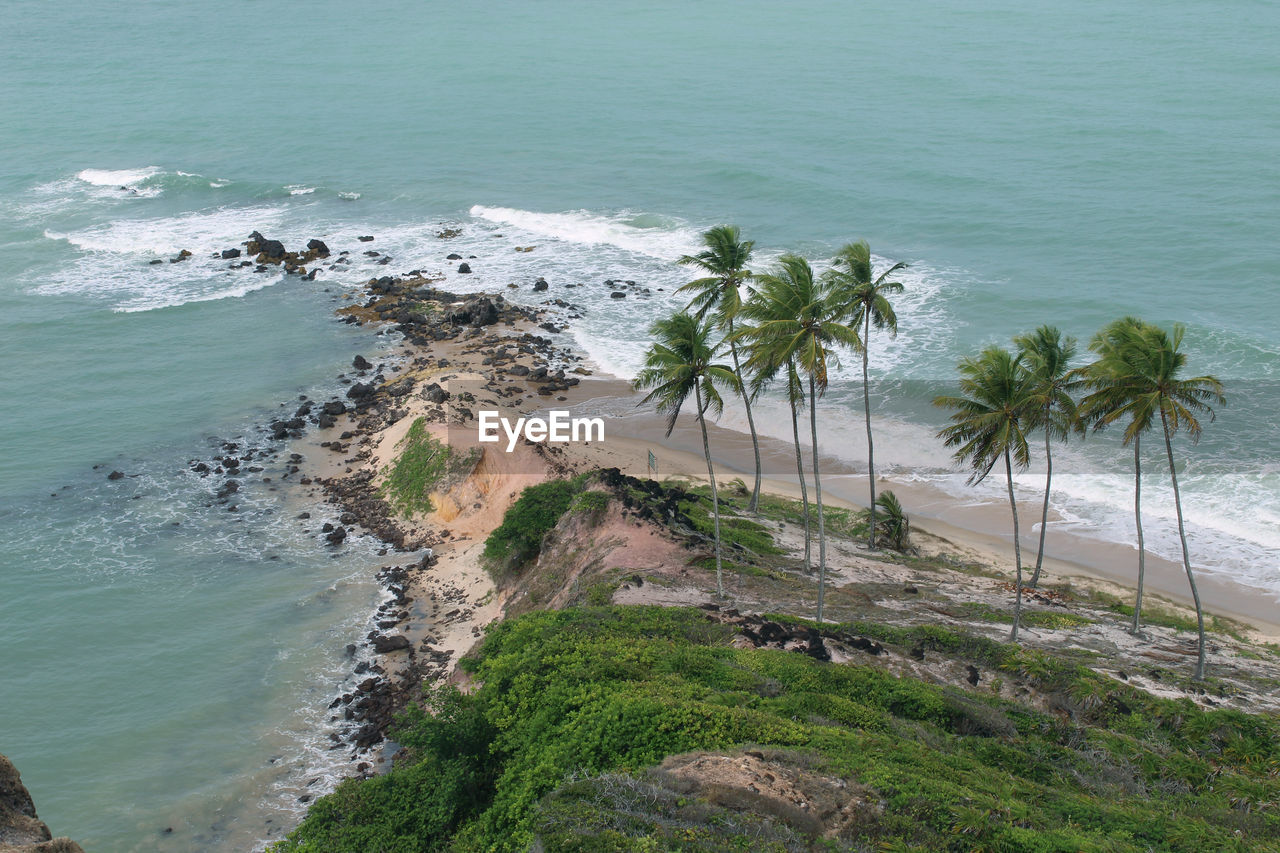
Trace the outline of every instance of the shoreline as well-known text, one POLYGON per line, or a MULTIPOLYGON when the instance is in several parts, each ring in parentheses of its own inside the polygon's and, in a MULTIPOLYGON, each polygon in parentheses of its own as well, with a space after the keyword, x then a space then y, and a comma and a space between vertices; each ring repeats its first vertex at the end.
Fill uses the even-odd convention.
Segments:
MULTIPOLYGON (((915 529, 951 542, 1012 576, 1015 570, 1008 507, 979 501, 965 502, 938 488, 877 476, 878 490, 892 489, 899 497, 915 529)), ((637 414, 611 421, 605 444, 618 450, 608 458, 626 473, 645 477, 647 453, 651 448, 659 458, 658 479, 674 474, 705 482, 706 469, 695 419, 684 411, 670 438, 664 437, 665 423, 657 414, 636 409, 637 414), (675 469, 663 465, 664 455, 680 463, 675 469)), ((1048 586, 1074 579, 1123 591, 1130 599, 1136 592, 1136 547, 1077 534, 1054 524, 1051 517, 1046 543, 1042 582, 1048 586)), ((1273 593, 1239 583, 1212 572, 1195 572, 1205 612, 1245 624, 1266 642, 1280 642, 1280 602, 1273 593)), ((708 422, 708 433, 719 482, 739 478, 750 484, 754 462, 749 434, 708 422)), ((1193 605, 1182 564, 1147 552, 1145 596, 1193 613, 1193 605)), ((862 509, 866 508, 866 475, 823 452, 823 502, 862 509)), ((762 491, 799 498, 799 488, 794 478, 794 445, 769 436, 761 436, 762 468, 777 473, 790 464, 791 480, 770 472, 762 478, 762 491)), ((606 392, 577 401, 578 406, 593 399, 628 402, 641 400, 624 379, 596 374, 587 387, 606 392)), ((1033 569, 1038 537, 1025 522, 1022 540, 1024 583, 1033 569)), ((1021 497, 1018 512, 1025 521, 1033 512, 1038 523, 1038 502, 1021 497)), ((811 455, 804 444, 806 478, 811 474, 811 455)))

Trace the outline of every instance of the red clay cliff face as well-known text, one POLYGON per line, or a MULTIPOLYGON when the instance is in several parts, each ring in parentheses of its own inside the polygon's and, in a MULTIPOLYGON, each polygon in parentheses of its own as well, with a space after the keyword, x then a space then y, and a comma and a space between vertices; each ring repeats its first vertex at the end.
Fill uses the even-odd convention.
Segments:
POLYGON ((85 853, 78 844, 66 838, 52 838, 49 828, 38 819, 31 796, 21 781, 18 771, 5 756, 0 755, 0 853, 85 853))

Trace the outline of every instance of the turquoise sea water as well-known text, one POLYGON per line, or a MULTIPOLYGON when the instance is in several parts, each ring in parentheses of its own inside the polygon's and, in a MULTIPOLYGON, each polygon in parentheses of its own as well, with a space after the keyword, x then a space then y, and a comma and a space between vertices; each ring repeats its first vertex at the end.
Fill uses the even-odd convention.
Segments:
MULTIPOLYGON (((880 455, 890 473, 970 494, 931 435, 939 417, 925 402, 961 356, 1049 321, 1082 339, 1123 313, 1186 324, 1194 371, 1222 375, 1232 400, 1195 450, 1181 446, 1193 551, 1200 565, 1280 595, 1280 466, 1274 450, 1280 371, 1277 222, 1280 211, 1280 7, 1262 2, 1068 3, 676 3, 296 4, 270 2, 49 4, 8 0, 0 69, 0 400, 0 750, 18 763, 46 822, 96 851, 243 848, 296 815, 300 791, 321 789, 341 768, 318 724, 344 675, 343 646, 361 636, 378 593, 369 577, 373 546, 354 542, 335 560, 293 516, 306 508, 265 485, 248 486, 236 514, 210 503, 210 485, 186 473, 187 460, 215 453, 211 439, 245 436, 297 394, 321 395, 357 351, 374 357, 387 342, 332 320, 335 296, 370 275, 421 269, 451 272, 445 253, 475 254, 472 277, 451 276, 445 286, 502 288, 542 277, 589 311, 573 334, 602 367, 625 376, 636 367, 649 320, 668 309, 685 273, 671 264, 709 225, 735 221, 759 246, 761 264, 789 249, 822 263, 844 241, 866 237, 883 262, 909 260, 899 339, 875 344, 872 367, 882 382, 880 455), (361 233, 396 261, 312 282, 228 269, 210 253, 238 244, 255 228, 294 246, 313 236, 354 251, 361 233), (604 279, 635 279, 654 295, 611 305, 604 279), (446 224, 465 232, 447 244, 434 236, 446 224), (151 266, 185 248, 191 261, 151 266)), ((1083 534, 1123 541, 1130 535, 1128 462, 1103 440, 1064 452, 1057 509, 1083 534)), ((1171 555, 1175 539, 1157 456, 1151 460, 1149 543, 1171 555)), ((855 464, 861 454, 855 420, 830 414, 828 427, 855 464)), ((833 390, 833 412, 857 402, 852 387, 833 390)))

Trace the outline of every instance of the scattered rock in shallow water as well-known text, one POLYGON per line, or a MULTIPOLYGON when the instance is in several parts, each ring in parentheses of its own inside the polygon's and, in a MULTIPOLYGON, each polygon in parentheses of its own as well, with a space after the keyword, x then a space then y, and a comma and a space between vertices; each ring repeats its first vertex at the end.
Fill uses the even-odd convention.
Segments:
POLYGON ((238 248, 229 248, 221 252, 221 258, 225 260, 235 259, 241 257, 241 250, 238 248))
POLYGON ((626 297, 628 295, 622 291, 614 291, 609 295, 614 299, 621 299, 626 297))
POLYGON ((380 654, 384 654, 400 650, 408 649, 412 646, 410 642, 404 635, 389 635, 375 634, 370 640, 375 652, 380 654))
POLYGON ((360 236, 357 238, 359 242, 370 242, 375 239, 373 236, 367 235, 365 236, 360 236))
MULTIPOLYGON (((368 370, 373 368, 373 364, 371 363, 361 355, 357 354, 354 358, 352 364, 353 367, 358 370, 368 370)), ((342 412, 334 412, 331 414, 339 414, 342 412)))
POLYGON ((464 262, 457 267, 457 272, 461 274, 468 274, 472 272, 470 265, 464 262))
POLYGON ((114 470, 108 474, 107 479, 113 481, 121 479, 125 476, 121 471, 114 470))
POLYGON ((547 291, 549 287, 549 283, 544 278, 540 277, 535 282, 532 289, 536 292, 540 292, 547 291))

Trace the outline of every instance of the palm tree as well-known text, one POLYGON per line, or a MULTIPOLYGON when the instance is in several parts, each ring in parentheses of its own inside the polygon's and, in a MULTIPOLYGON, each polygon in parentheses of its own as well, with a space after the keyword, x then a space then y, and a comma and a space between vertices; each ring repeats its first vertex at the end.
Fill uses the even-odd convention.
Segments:
POLYGON ((695 255, 683 255, 677 262, 682 265, 692 266, 709 274, 679 288, 676 292, 694 294, 686 310, 692 310, 699 321, 710 314, 714 317, 716 327, 725 330, 745 409, 755 457, 755 475, 753 491, 747 510, 753 514, 757 510, 761 485, 761 464, 758 438, 749 397, 744 384, 734 334, 734 322, 742 307, 741 286, 752 276, 747 267, 754 245, 754 241, 742 241, 737 226, 720 225, 708 230, 703 236, 705 250, 695 255))
POLYGON ((869 246, 865 240, 847 245, 840 249, 833 262, 833 268, 828 274, 838 294, 836 298, 846 302, 853 327, 862 326, 861 345, 865 420, 868 445, 868 467, 870 502, 869 548, 874 549, 876 545, 876 512, 877 508, 872 430, 870 414, 868 364, 870 331, 873 324, 878 329, 887 329, 891 337, 897 336, 897 317, 887 295, 903 292, 903 284, 886 280, 891 273, 907 267, 905 262, 896 263, 874 279, 869 246))
POLYGON ((1141 391, 1135 376, 1137 369, 1126 361, 1125 341, 1141 336, 1142 321, 1133 317, 1125 317, 1113 322, 1095 334, 1088 347, 1100 357, 1094 362, 1078 370, 1083 382, 1092 391, 1081 402, 1078 411, 1081 424, 1091 424, 1096 432, 1128 415, 1129 420, 1122 437, 1122 447, 1132 442, 1134 450, 1134 502, 1138 555, 1137 589, 1130 633, 1136 635, 1140 633, 1145 576, 1145 548, 1141 509, 1141 435, 1150 429, 1153 421, 1149 414, 1143 418, 1141 408, 1135 405, 1141 391))
POLYGON ((1072 393, 1081 383, 1077 375, 1068 369, 1068 364, 1075 354, 1077 341, 1070 336, 1064 337, 1057 328, 1045 324, 1033 332, 1013 338, 1020 358, 1033 380, 1029 401, 1028 428, 1041 428, 1044 432, 1046 459, 1046 480, 1036 564, 1030 586, 1036 589, 1042 569, 1052 477, 1052 441, 1056 439, 1065 441, 1077 422, 1076 405, 1072 393))
POLYGON ((747 314, 757 325, 740 331, 739 336, 750 342, 749 367, 763 369, 793 361, 797 370, 807 376, 811 434, 812 461, 819 534, 819 582, 817 621, 823 621, 826 566, 825 526, 820 478, 816 412, 816 402, 827 388, 830 368, 839 366, 837 347, 857 348, 860 344, 856 329, 845 324, 843 308, 832 296, 828 285, 815 276, 808 261, 793 253, 780 257, 776 271, 756 277, 757 297, 746 305, 747 314))
POLYGON ((877 497, 877 505, 881 512, 879 519, 876 523, 880 525, 885 540, 889 547, 900 552, 905 552, 909 546, 910 522, 894 492, 890 490, 886 490, 877 497))
POLYGON ((1225 404, 1221 381, 1210 375, 1188 378, 1180 378, 1187 357, 1180 349, 1186 327, 1175 323, 1171 334, 1160 328, 1133 318, 1125 318, 1099 332, 1101 356, 1096 373, 1104 379, 1098 393, 1106 395, 1098 402, 1108 403, 1112 421, 1128 413, 1132 417, 1126 436, 1132 430, 1136 434, 1150 427, 1158 414, 1163 434, 1174 499, 1182 557, 1197 615, 1198 633, 1198 653, 1194 679, 1204 680, 1206 653, 1203 611, 1190 560, 1172 443, 1173 433, 1184 431, 1197 443, 1202 433, 1202 426, 1197 416, 1207 414, 1211 422, 1215 416, 1211 403, 1225 404))
POLYGON ((938 433, 948 447, 959 447, 953 454, 958 461, 970 463, 972 471, 969 482, 975 484, 983 480, 1002 457, 1005 464, 1008 493, 1012 515, 1016 573, 1015 616, 1010 640, 1017 642, 1022 605, 1022 572, 1019 523, 1013 483, 1013 464, 1024 470, 1030 463, 1027 426, 1032 378, 1016 357, 1002 347, 990 346, 975 358, 966 358, 959 363, 961 396, 940 396, 934 399, 935 405, 955 410, 950 419, 952 423, 938 433))
POLYGON ((692 392, 694 397, 708 471, 713 506, 717 593, 720 598, 724 598, 718 493, 710 452, 705 416, 709 410, 717 416, 724 407, 718 386, 737 390, 739 385, 736 374, 726 365, 712 363, 716 347, 711 344, 711 330, 708 324, 682 312, 655 322, 649 332, 656 338, 646 354, 645 365, 633 382, 637 389, 651 389, 642 402, 655 401, 659 412, 667 416, 667 437, 672 433, 681 408, 692 392))

